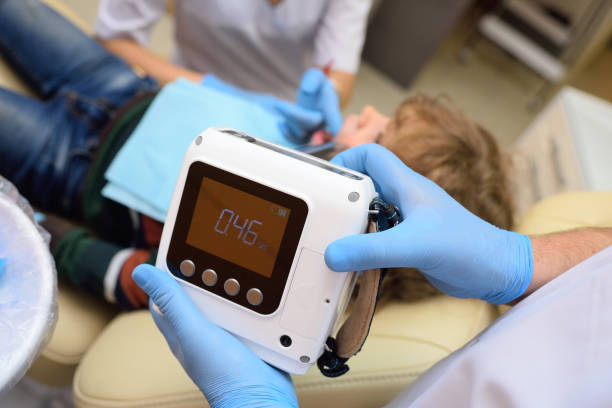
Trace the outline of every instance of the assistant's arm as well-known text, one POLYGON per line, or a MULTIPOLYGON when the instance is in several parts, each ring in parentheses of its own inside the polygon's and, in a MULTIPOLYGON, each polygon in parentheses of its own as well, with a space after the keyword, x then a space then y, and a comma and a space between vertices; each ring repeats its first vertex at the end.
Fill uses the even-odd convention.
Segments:
POLYGON ((329 75, 338 95, 341 108, 347 105, 352 93, 356 74, 359 67, 361 52, 364 43, 368 14, 371 7, 372 0, 332 0, 328 4, 325 14, 321 17, 320 25, 315 35, 314 54, 315 65, 322 69, 328 66, 332 68, 329 75))
POLYGON ((346 107, 352 95, 354 87, 356 76, 355 74, 349 72, 337 70, 331 70, 329 73, 329 77, 338 95, 340 106, 342 108, 346 107))
POLYGON ((176 65, 156 55, 146 48, 153 27, 166 12, 167 4, 166 0, 100 0, 98 14, 95 24, 95 34, 99 41, 111 52, 117 55, 134 67, 155 78, 162 83, 171 82, 179 77, 183 77, 198 82, 202 79, 203 74, 176 65))
POLYGON ((141 70, 145 73, 151 76, 163 84, 173 81, 180 77, 188 79, 196 82, 200 82, 205 74, 179 66, 156 55, 138 43, 128 38, 114 38, 109 40, 100 39, 101 43, 112 53, 127 61, 131 66, 141 70))
POLYGON ((583 261, 612 244, 612 228, 586 228, 542 235, 530 236, 533 256, 533 273, 531 281, 523 296, 528 295, 579 263, 583 261))

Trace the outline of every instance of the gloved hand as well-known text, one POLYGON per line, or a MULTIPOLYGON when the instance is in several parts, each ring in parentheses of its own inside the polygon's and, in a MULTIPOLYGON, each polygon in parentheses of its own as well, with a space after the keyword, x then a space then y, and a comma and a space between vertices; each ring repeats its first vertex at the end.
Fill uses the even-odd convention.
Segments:
POLYGON ((396 204, 400 210, 402 221, 395 227, 383 232, 345 237, 330 244, 326 249, 325 258, 327 265, 335 271, 347 271, 364 270, 377 267, 413 267, 419 269, 436 288, 452 296, 463 298, 473 297, 482 299, 494 304, 502 304, 510 302, 523 294, 531 281, 533 264, 530 238, 524 235, 499 229, 472 214, 452 198, 439 186, 410 169, 392 153, 380 145, 368 144, 344 151, 333 159, 333 163, 367 174, 373 179, 376 189, 385 201, 396 204))
POLYGON ((135 282, 150 296, 150 308, 155 322, 167 341, 172 351, 190 377, 203 393, 211 407, 298 407, 297 400, 291 379, 287 374, 272 367, 261 360, 231 334, 208 321, 197 309, 172 276, 150 265, 140 265, 134 271, 132 276, 135 282), (156 311, 155 304, 162 314, 156 311))
POLYGON ((280 130, 287 139, 297 143, 304 144, 308 142, 310 137, 314 131, 323 125, 324 116, 318 110, 300 106, 280 99, 271 94, 259 93, 245 90, 223 81, 212 74, 209 73, 204 75, 201 84, 205 87, 255 103, 267 110, 281 116, 284 120, 280 125, 280 130))
POLYGON ((309 135, 311 135, 317 128, 311 126, 311 123, 304 116, 304 111, 319 112, 322 116, 322 121, 321 125, 334 136, 339 132, 343 122, 339 104, 339 99, 336 91, 333 85, 321 69, 311 68, 304 73, 298 91, 296 99, 296 105, 287 103, 282 103, 277 106, 277 110, 285 116, 286 120, 287 132, 293 136, 295 140, 307 141, 309 135))
POLYGON ((4 259, 0 258, 0 279, 3 276, 5 268, 5 263, 4 259))

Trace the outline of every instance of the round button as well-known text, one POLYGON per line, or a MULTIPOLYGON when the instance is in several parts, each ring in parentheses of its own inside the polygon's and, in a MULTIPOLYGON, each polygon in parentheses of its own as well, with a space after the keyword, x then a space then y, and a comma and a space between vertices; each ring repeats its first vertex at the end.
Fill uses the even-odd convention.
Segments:
POLYGON ((193 276, 193 275, 195 271, 195 264, 190 260, 183 260, 180 265, 180 270, 183 275, 189 277, 193 276))
POLYGON ((248 303, 254 306, 257 306, 261 304, 263 300, 263 295, 261 291, 256 288, 252 288, 248 290, 246 295, 248 303))
POLYGON ((213 286, 217 283, 218 277, 216 272, 212 269, 206 269, 202 274, 202 279, 203 283, 207 286, 213 286))
POLYGON ((227 280, 226 280, 224 284, 224 289, 227 294, 231 296, 234 296, 238 294, 240 290, 240 285, 238 281, 235 279, 231 278, 227 280))

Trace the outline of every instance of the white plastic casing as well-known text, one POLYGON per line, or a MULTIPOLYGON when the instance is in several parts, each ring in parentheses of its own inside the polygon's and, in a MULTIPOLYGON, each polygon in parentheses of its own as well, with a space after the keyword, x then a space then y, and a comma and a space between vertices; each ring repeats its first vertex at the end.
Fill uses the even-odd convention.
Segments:
POLYGON ((328 269, 324 261, 324 252, 329 243, 343 237, 364 232, 367 226, 369 204, 376 195, 372 180, 364 175, 299 152, 225 128, 209 128, 198 136, 188 149, 181 168, 167 215, 157 258, 156 265, 169 273, 166 258, 188 171, 192 163, 200 161, 302 199, 308 205, 308 213, 278 310, 268 315, 262 315, 182 280, 177 279, 203 315, 216 324, 233 333, 263 360, 292 374, 305 374, 321 355, 326 340, 344 309, 354 283, 354 273, 337 273, 328 269), (279 340, 284 334, 292 338, 292 345, 284 348, 279 340))

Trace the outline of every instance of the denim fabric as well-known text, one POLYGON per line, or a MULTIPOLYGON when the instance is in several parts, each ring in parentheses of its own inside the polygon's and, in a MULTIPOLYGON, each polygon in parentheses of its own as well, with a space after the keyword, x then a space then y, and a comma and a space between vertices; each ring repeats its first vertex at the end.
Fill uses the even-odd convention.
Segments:
POLYGON ((150 77, 141 78, 123 61, 109 53, 97 42, 38 0, 0 0, 0 53, 40 96, 41 100, 29 98, 0 88, 0 174, 10 179, 27 198, 41 208, 69 215, 79 212, 77 196, 98 145, 101 131, 118 108, 137 95, 158 89, 158 83, 150 77))

